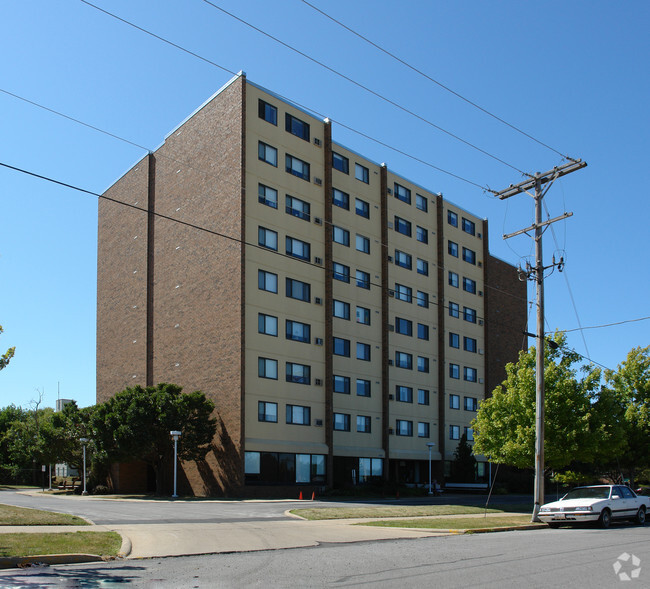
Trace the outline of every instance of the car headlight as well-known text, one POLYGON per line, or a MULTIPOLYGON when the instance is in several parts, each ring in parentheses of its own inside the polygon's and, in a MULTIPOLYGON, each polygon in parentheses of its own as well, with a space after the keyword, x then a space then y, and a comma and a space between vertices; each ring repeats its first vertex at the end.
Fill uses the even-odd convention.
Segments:
POLYGON ((592 507, 590 506, 578 506, 573 509, 576 511, 592 511, 592 507))

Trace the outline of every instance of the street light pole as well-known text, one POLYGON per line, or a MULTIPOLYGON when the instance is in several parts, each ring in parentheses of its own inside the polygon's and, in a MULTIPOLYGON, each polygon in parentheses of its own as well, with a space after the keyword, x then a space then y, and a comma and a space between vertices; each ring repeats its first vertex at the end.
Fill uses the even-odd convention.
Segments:
POLYGON ((431 442, 427 442, 428 451, 429 455, 429 488, 428 495, 433 495, 432 486, 432 449, 435 445, 435 443, 431 442))
POLYGON ((90 439, 86 438, 80 438, 80 441, 83 445, 83 488, 82 495, 87 495, 86 480, 86 445, 90 439))
POLYGON ((178 498, 177 491, 177 446, 178 440, 181 435, 181 431, 174 430, 169 432, 172 437, 174 442, 174 472, 173 493, 172 498, 178 498))

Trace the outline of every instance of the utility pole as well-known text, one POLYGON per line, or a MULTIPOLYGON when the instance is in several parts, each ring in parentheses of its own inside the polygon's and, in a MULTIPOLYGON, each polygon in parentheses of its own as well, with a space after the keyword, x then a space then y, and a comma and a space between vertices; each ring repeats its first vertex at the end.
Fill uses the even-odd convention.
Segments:
MULTIPOLYGON (((538 172, 532 177, 495 194, 501 200, 523 193, 530 195, 535 200, 535 222, 527 228, 502 236, 505 239, 529 232, 534 230, 535 250, 535 268, 527 268, 527 278, 533 276, 536 283, 537 316, 536 339, 536 410, 535 469, 534 502, 532 521, 540 521, 538 517, 539 510, 544 501, 544 398, 544 271, 555 266, 555 258, 550 266, 544 267, 543 260, 542 237, 545 227, 557 221, 570 217, 572 213, 565 213, 561 216, 542 222, 542 200, 555 180, 560 177, 585 167, 586 163, 579 159, 554 168, 542 174, 538 172), (541 189, 546 185, 545 190, 541 189), (529 191, 534 190, 534 194, 529 191)), ((563 262, 562 258, 557 265, 561 269, 563 262)))

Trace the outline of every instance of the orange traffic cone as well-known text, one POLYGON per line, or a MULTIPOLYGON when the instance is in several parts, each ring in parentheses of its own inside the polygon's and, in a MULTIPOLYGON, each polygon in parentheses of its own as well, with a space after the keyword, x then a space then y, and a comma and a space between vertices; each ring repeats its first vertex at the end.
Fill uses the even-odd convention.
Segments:
POLYGON ((300 491, 299 496, 299 500, 303 500, 303 495, 302 491, 300 491))
POLYGON ((312 492, 312 496, 311 500, 313 501, 315 498, 315 491, 312 492))

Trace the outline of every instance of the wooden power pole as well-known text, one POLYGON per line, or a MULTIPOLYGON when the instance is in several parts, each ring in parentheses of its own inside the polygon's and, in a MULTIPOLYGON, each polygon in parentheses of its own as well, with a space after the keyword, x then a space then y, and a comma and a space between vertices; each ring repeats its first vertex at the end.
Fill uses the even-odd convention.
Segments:
POLYGON ((572 160, 565 164, 554 168, 543 174, 539 173, 528 179, 499 192, 493 193, 501 200, 523 193, 530 195, 535 201, 535 222, 527 228, 502 236, 505 239, 534 231, 535 249, 535 267, 528 269, 527 277, 536 281, 537 324, 535 337, 537 341, 536 352, 536 422, 534 503, 532 521, 539 521, 538 514, 541 506, 544 502, 544 346, 544 271, 556 265, 555 259, 550 266, 544 267, 543 262, 542 237, 545 227, 557 221, 572 216, 572 213, 565 213, 561 216, 542 222, 542 200, 555 180, 560 177, 585 167, 587 164, 581 160, 572 160))

